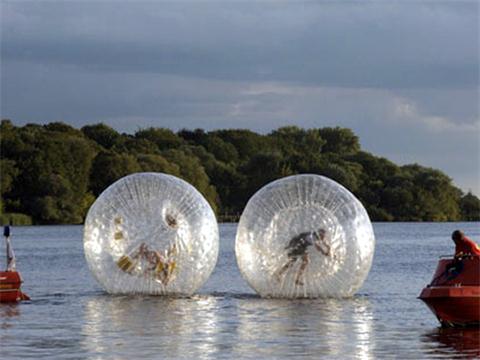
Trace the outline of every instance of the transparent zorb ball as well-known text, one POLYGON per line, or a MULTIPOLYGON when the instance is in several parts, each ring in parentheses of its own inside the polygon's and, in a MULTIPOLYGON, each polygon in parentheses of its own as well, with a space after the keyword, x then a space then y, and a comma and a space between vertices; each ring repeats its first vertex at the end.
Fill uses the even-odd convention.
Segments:
POLYGON ((252 288, 263 297, 283 297, 287 298, 316 297, 350 297, 360 288, 367 276, 373 259, 375 240, 372 225, 365 209, 357 198, 345 188, 331 179, 317 175, 306 174, 287 177, 270 183, 259 190, 249 201, 241 216, 237 231, 235 251, 238 265, 243 276, 252 288))
POLYGON ((138 293, 143 294, 164 294, 191 295, 207 280, 214 268, 217 260, 219 244, 218 226, 214 213, 205 199, 193 186, 182 180, 173 176, 159 173, 137 173, 120 179, 105 190, 94 203, 87 214, 84 231, 84 249, 87 262, 91 271, 96 279, 109 293, 120 294, 138 293))

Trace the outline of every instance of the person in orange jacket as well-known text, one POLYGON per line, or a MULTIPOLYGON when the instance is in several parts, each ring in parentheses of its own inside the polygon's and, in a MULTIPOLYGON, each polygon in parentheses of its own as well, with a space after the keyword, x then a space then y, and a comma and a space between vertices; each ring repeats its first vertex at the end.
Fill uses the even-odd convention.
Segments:
POLYGON ((452 239, 456 245, 455 250, 455 257, 461 257, 465 255, 473 255, 480 256, 480 247, 472 240, 465 236, 463 232, 459 230, 455 230, 452 234, 452 239))

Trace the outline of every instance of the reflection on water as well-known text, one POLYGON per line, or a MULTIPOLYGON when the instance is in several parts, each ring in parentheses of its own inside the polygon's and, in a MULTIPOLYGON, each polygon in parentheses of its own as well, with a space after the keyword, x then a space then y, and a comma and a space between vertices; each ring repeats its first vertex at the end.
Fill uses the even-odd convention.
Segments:
POLYGON ((225 356, 247 358, 270 357, 274 355, 315 357, 325 355, 333 357, 348 354, 353 358, 372 359, 372 314, 368 300, 364 298, 345 300, 301 300, 295 301, 262 299, 251 295, 213 294, 180 299, 152 297, 122 297, 98 296, 90 299, 85 305, 82 347, 89 353, 106 357, 152 357, 162 355, 174 358, 192 358, 207 359, 225 356))
MULTIPOLYGON (((294 357, 316 358, 320 357, 335 358, 374 359, 385 350, 377 341, 384 343, 386 339, 382 336, 378 339, 380 329, 375 329, 372 307, 367 297, 339 300, 332 299, 296 300, 263 299, 251 294, 214 293, 210 295, 198 295, 190 298, 136 297, 98 295, 89 298, 84 305, 81 347, 85 353, 103 358, 154 358, 158 357, 210 359, 215 358, 253 358, 294 357)), ((449 329, 437 328, 420 336, 423 352, 431 357, 450 358, 476 358, 480 356, 480 329, 449 329)), ((2 312, 4 324, 8 324, 8 316, 17 316, 16 307, 4 307, 2 312)), ((397 334, 399 341, 409 342, 415 338, 406 332, 397 334)), ((414 358, 420 349, 413 349, 405 358, 414 358)))
POLYGON ((479 330, 438 329, 439 323, 427 307, 417 297, 420 291, 430 280, 437 264, 436 254, 448 253, 452 250, 449 235, 456 228, 464 229, 475 238, 480 238, 480 228, 477 223, 407 224, 375 224, 378 242, 372 270, 358 297, 344 300, 279 300, 258 298, 243 280, 236 265, 234 248, 236 225, 221 225, 222 239, 219 260, 212 276, 201 290, 201 295, 180 299, 157 297, 126 297, 105 295, 91 275, 83 258, 82 227, 33 227, 17 228, 15 241, 19 265, 25 282, 24 286, 33 301, 14 305, 0 304, 0 360, 21 359, 164 359, 292 358, 329 359, 443 359, 480 357, 479 330))
POLYGON ((457 358, 480 358, 480 328, 467 328, 463 329, 459 328, 439 328, 425 334, 422 338, 423 342, 431 346, 431 353, 437 355, 449 356, 457 358))
POLYGON ((20 314, 20 308, 19 304, 15 303, 6 303, 4 304, 0 304, 0 328, 4 329, 8 329, 8 328, 13 326, 15 318, 19 316, 20 314))
POLYGON ((261 356, 280 354, 312 357, 329 355, 334 356, 347 353, 354 358, 365 359, 371 358, 372 328, 372 316, 367 298, 359 298, 348 300, 321 299, 313 300, 298 300, 294 301, 259 299, 255 301, 239 301, 239 342, 235 345, 241 349, 240 353, 254 354, 257 352, 261 356), (271 346, 255 350, 258 345, 258 340, 271 346))
POLYGON ((215 327, 217 323, 215 307, 216 299, 212 297, 179 299, 159 297, 124 297, 98 296, 88 301, 85 305, 83 334, 85 339, 82 345, 88 352, 114 358, 119 357, 130 357, 137 358, 141 356, 154 357, 161 354, 178 358, 193 355, 197 358, 210 358, 215 351, 215 327), (115 344, 115 350, 112 351, 111 344, 115 344))

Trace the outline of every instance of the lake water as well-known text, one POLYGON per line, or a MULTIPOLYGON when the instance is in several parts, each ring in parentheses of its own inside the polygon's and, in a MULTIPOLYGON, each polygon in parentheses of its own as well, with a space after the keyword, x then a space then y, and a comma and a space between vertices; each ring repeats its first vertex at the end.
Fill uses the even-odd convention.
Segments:
MULTIPOLYGON (((17 266, 25 281, 23 289, 33 300, 15 305, 0 304, 0 358, 5 359, 23 358, 102 359, 173 359, 270 358, 381 359, 475 358, 480 355, 479 329, 461 330, 441 329, 435 317, 417 297, 424 286, 431 280, 438 256, 452 253, 453 245, 449 238, 452 231, 460 227, 477 242, 480 238, 480 223, 375 223, 374 227, 377 241, 373 266, 366 283, 353 299, 277 300, 259 298, 241 277, 236 264, 234 249, 236 224, 220 225, 221 249, 216 269, 208 281, 194 297, 181 299, 134 296, 112 296, 105 293, 89 273, 83 254, 83 226, 50 226, 18 227, 13 229, 13 242, 17 257, 17 266)), ((3 269, 5 261, 2 256, 0 265, 3 269)))

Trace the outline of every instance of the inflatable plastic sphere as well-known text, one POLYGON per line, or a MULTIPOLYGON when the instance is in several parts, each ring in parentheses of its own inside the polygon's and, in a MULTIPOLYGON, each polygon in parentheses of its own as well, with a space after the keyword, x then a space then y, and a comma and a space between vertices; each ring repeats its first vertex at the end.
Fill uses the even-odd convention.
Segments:
POLYGON ((350 297, 360 288, 368 274, 372 262, 375 242, 372 226, 366 211, 360 202, 344 187, 332 180, 322 176, 306 174, 287 177, 268 184, 257 192, 249 201, 240 219, 236 239, 236 256, 241 273, 248 283, 263 297, 350 297))
POLYGON ((208 279, 216 264, 219 244, 218 226, 212 209, 200 193, 192 186, 186 182, 173 176, 157 173, 137 173, 120 179, 105 190, 91 207, 86 218, 84 234, 84 247, 86 259, 91 271, 97 280, 109 293, 120 294, 138 293, 145 294, 166 294, 189 295, 193 293, 208 279))

